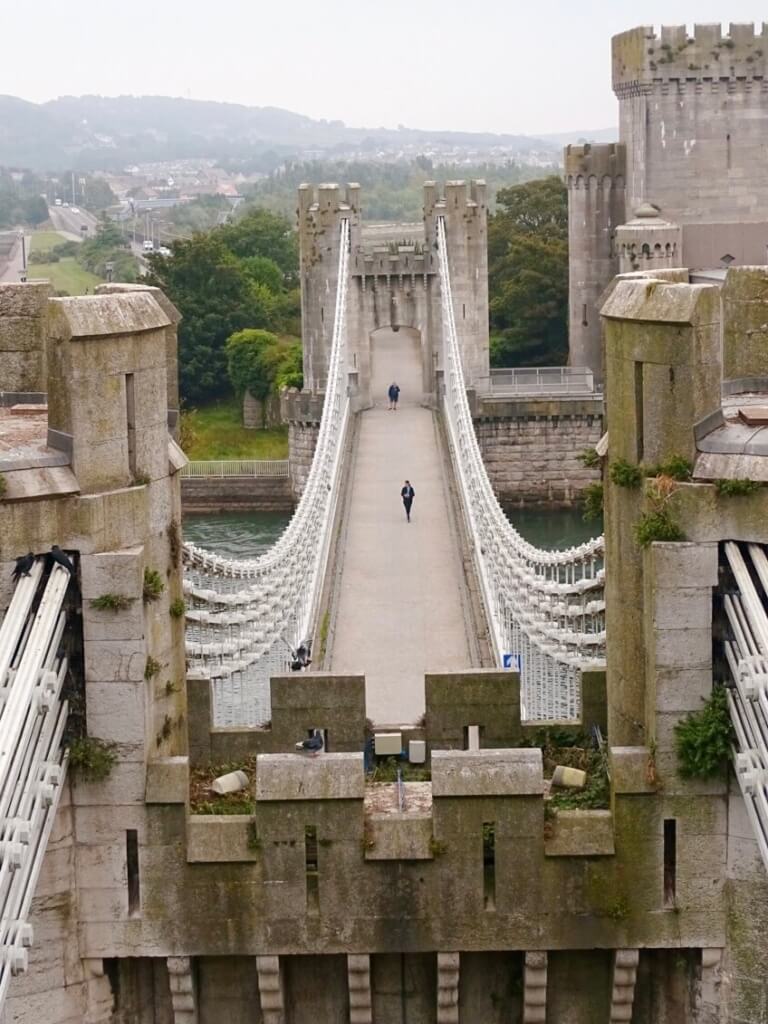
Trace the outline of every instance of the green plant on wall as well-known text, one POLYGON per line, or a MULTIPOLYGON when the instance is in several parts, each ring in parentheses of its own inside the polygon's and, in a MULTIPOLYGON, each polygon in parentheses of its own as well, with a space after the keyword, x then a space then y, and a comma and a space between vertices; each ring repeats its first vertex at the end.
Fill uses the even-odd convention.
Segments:
POLYGON ((684 532, 674 516, 671 501, 676 489, 675 481, 667 476, 660 476, 647 486, 646 497, 648 507, 641 515, 635 525, 635 538, 640 547, 647 547, 655 541, 676 542, 684 539, 684 532))
POLYGON ((594 446, 583 450, 578 456, 578 458, 586 468, 599 468, 601 463, 601 458, 594 446))
POLYGON ((173 618, 180 618, 184 615, 186 606, 184 600, 180 598, 177 598, 170 604, 169 613, 173 618))
POLYGON ((158 600, 164 589, 164 583, 159 572, 148 567, 144 569, 143 582, 143 602, 148 603, 158 600))
POLYGON ((581 492, 583 516, 584 521, 589 521, 598 519, 602 516, 603 512, 604 489, 602 483, 593 483, 586 486, 581 492))
POLYGON ((726 688, 718 685, 700 711, 690 713, 675 726, 675 742, 680 775, 689 778, 709 778, 722 772, 727 762, 735 736, 729 713, 726 688))
POLYGON ((668 460, 664 462, 651 467, 646 467, 645 476, 665 476, 679 482, 685 482, 691 479, 693 471, 693 466, 691 461, 679 455, 672 455, 668 460))
POLYGON ((150 655, 149 654, 146 661, 144 675, 145 680, 149 681, 153 677, 158 674, 161 668, 161 663, 150 655))
POLYGON ((760 485, 758 482, 748 479, 737 478, 735 479, 719 479, 715 480, 715 486, 718 496, 745 496, 753 493, 759 489, 760 485))
POLYGON ((83 781, 90 782, 99 782, 105 780, 110 774, 117 759, 115 743, 109 743, 97 738, 85 736, 72 741, 69 748, 69 765, 83 781))
POLYGON ((124 610, 130 607, 134 599, 121 594, 107 593, 90 600, 90 606, 97 610, 104 610, 119 611, 124 610))
POLYGON ((612 482, 618 486, 630 488, 635 488, 639 486, 641 482, 643 474, 639 466, 631 464, 626 460, 621 458, 614 461, 610 464, 609 474, 612 482))
POLYGON ((0 499, 5 495, 7 488, 7 482, 5 476, 0 472, 0 499))

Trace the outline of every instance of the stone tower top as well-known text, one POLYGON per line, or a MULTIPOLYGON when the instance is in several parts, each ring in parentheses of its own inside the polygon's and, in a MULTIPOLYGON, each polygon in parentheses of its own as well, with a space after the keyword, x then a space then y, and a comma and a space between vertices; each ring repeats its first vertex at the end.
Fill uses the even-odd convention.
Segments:
POLYGON ((580 176, 586 178, 593 176, 600 178, 607 176, 613 179, 625 175, 625 146, 621 143, 595 144, 586 143, 577 145, 570 143, 564 150, 564 172, 567 184, 572 184, 580 176))
POLYGON ((687 81, 695 82, 744 79, 763 79, 768 68, 768 23, 764 23, 758 33, 752 23, 730 25, 726 35, 719 24, 695 24, 692 37, 684 26, 662 26, 658 34, 649 26, 640 26, 612 37, 612 78, 614 91, 620 99, 650 89, 654 82, 687 81))

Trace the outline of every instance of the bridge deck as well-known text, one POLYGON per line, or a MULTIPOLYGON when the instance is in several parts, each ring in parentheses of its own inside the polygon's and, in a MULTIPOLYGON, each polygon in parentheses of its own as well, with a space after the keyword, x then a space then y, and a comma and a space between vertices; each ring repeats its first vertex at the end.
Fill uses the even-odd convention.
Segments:
POLYGON ((422 389, 418 342, 406 332, 381 331, 374 337, 372 374, 376 407, 361 414, 356 460, 352 469, 336 623, 330 666, 334 672, 365 672, 368 716, 378 725, 412 724, 424 713, 424 672, 470 667, 470 656, 461 597, 461 566, 450 524, 443 464, 431 411, 417 404, 422 389), (407 476, 416 491, 411 523, 407 524, 399 492, 407 476), (394 379, 402 388, 398 412, 389 412, 385 392, 394 379))

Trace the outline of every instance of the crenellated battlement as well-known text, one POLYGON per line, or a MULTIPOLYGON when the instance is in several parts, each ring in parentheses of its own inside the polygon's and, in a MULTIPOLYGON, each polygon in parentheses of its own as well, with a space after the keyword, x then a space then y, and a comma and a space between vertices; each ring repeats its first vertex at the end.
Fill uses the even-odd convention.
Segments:
POLYGON ((763 23, 759 32, 752 23, 741 24, 731 23, 726 33, 720 24, 696 24, 690 36, 686 26, 662 26, 657 34, 652 26, 640 26, 612 37, 612 79, 614 91, 620 99, 651 88, 654 82, 678 81, 759 80, 764 78, 768 64, 768 23, 763 23))
POLYGON ((605 177, 610 178, 612 182, 624 177, 626 157, 624 144, 617 143, 568 145, 564 152, 564 172, 566 184, 570 188, 589 187, 589 179, 595 177, 601 186, 605 177))

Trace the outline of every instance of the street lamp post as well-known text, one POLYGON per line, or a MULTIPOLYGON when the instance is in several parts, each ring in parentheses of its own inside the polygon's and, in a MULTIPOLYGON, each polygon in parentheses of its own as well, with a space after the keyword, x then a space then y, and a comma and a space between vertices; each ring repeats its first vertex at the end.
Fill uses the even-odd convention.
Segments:
POLYGON ((27 271, 26 248, 26 241, 24 232, 20 231, 20 237, 22 252, 22 268, 20 272, 20 281, 23 283, 27 281, 27 271))
POLYGON ((114 269, 114 261, 106 261, 105 266, 106 273, 107 277, 107 282, 110 283, 112 282, 113 273, 114 269))

